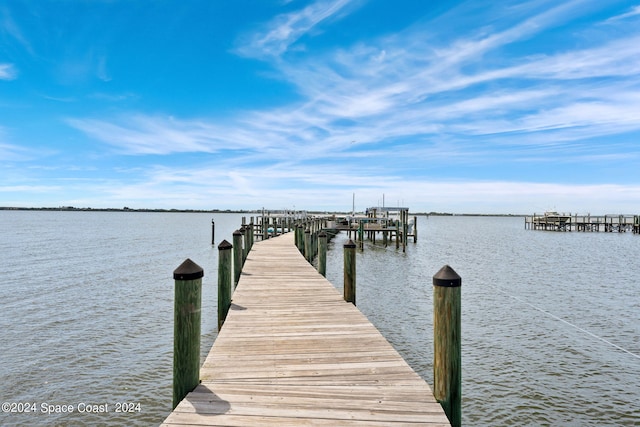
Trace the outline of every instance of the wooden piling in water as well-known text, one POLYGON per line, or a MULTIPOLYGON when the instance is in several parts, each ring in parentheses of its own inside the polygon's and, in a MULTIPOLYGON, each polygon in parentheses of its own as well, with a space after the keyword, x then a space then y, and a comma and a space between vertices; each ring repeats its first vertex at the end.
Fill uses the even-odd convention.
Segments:
POLYGON ((247 254, 251 249, 253 246, 255 240, 254 237, 254 217, 251 217, 249 227, 250 227, 249 236, 249 242, 247 254))
POLYGON ((215 241, 215 223, 214 219, 212 219, 212 223, 211 240, 211 244, 213 245, 215 241))
POLYGON ((312 259, 318 255, 318 236, 320 228, 320 221, 316 219, 313 223, 313 226, 311 236, 311 240, 312 254, 311 259, 312 259))
POLYGON ((326 269, 327 247, 327 235, 325 231, 321 231, 318 236, 318 271, 322 276, 326 277, 326 269))
POLYGON ((408 211, 401 210, 401 217, 403 218, 402 223, 403 230, 402 231, 402 244, 403 252, 406 252, 406 247, 408 231, 408 211))
POLYGON ((304 256, 304 234, 302 225, 299 223, 295 225, 295 244, 301 254, 302 253, 304 256))
POLYGON ((344 297, 345 301, 350 302, 356 305, 356 245, 351 239, 348 242, 344 244, 344 286, 344 297))
POLYGON ((249 253, 251 246, 251 241, 253 233, 252 228, 250 228, 250 225, 244 225, 240 230, 243 236, 241 240, 243 244, 243 250, 241 251, 242 259, 241 266, 243 266, 249 253))
POLYGON ((461 277, 450 267, 445 264, 433 277, 434 355, 434 396, 441 404, 452 426, 456 427, 461 425, 461 277))
POLYGON ((233 231, 233 260, 234 272, 233 289, 235 289, 239 280, 242 269, 243 261, 244 257, 243 252, 243 232, 239 230, 233 231))
POLYGON ((202 279, 204 272, 202 268, 188 258, 172 273, 175 281, 174 306, 174 352, 173 375, 173 408, 175 408, 182 399, 199 384, 200 356, 201 318, 201 295, 202 279))
POLYGON ((268 231, 269 219, 263 213, 262 220, 262 230, 263 240, 267 240, 268 236, 268 231))
POLYGON ((311 241, 311 233, 309 228, 306 228, 304 232, 304 255, 306 260, 307 258, 307 261, 311 262, 312 258, 311 241))
POLYGON ((218 330, 220 330, 226 318, 231 302, 231 285, 232 277, 231 273, 232 265, 232 251, 233 245, 224 239, 218 246, 219 253, 218 256, 218 330))

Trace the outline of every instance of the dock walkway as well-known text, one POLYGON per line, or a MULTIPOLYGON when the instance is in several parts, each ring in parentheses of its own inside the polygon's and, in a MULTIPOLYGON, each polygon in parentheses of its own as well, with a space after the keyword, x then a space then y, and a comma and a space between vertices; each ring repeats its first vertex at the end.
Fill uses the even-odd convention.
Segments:
POLYGON ((353 304, 345 302, 340 292, 308 263, 295 247, 293 232, 255 243, 248 255, 226 320, 200 371, 201 384, 183 400, 166 419, 161 426, 291 426, 308 425, 327 426, 350 425, 386 426, 405 425, 450 426, 442 407, 435 399, 429 386, 402 358, 380 333, 353 304))

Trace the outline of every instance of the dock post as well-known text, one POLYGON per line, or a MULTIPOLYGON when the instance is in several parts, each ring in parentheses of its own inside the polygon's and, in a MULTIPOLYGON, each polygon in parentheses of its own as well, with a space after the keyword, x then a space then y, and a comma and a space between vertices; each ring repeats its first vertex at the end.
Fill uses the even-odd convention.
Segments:
POLYGON ((414 216, 414 222, 413 231, 414 243, 418 242, 417 241, 417 216, 414 216))
POLYGON ((452 426, 456 427, 461 425, 461 277, 450 267, 446 264, 433 276, 434 332, 434 396, 441 404, 452 426))
POLYGON ((188 258, 172 273, 175 281, 174 308, 174 349, 173 372, 173 409, 177 406, 184 397, 199 384, 200 356, 201 318, 201 298, 202 278, 204 274, 203 269, 188 258))
POLYGON ((264 216, 264 212, 263 214, 262 221, 262 232, 263 236, 262 238, 263 240, 267 240, 268 236, 268 230, 269 222, 269 218, 264 216))
POLYGON ((300 228, 299 224, 295 224, 294 229, 294 243, 298 250, 300 251, 300 245, 299 226, 300 228))
POLYGON ((307 261, 311 262, 313 256, 311 248, 311 233, 310 228, 307 227, 304 232, 304 254, 307 261))
POLYGON ((406 247, 408 236, 408 211, 402 211, 403 213, 402 217, 404 218, 403 223, 402 239, 402 243, 403 253, 406 252, 406 247))
POLYGON ((242 240, 243 242, 242 261, 241 266, 243 266, 246 261, 246 259, 251 248, 251 237, 252 233, 250 230, 249 225, 246 225, 240 229, 241 232, 243 236, 242 240))
POLYGON ((243 232, 239 230, 233 231, 233 256, 234 274, 233 289, 236 288, 239 280, 242 268, 244 256, 243 255, 243 232))
POLYGON ((356 305, 356 245, 351 239, 348 242, 344 244, 344 297, 345 301, 350 302, 356 305))
POLYGON ((215 222, 213 218, 212 220, 212 225, 211 240, 211 244, 213 245, 215 241, 215 222))
POLYGON ((326 268, 327 246, 327 235, 325 231, 321 231, 318 236, 318 271, 322 276, 326 277, 326 268))
POLYGON ((318 236, 321 225, 319 221, 320 220, 315 220, 315 225, 312 232, 312 250, 313 254, 312 257, 314 257, 318 255, 318 236))
POLYGON ((218 246, 219 253, 218 256, 218 330, 220 330, 226 318, 231 302, 231 283, 232 277, 231 273, 232 265, 232 251, 233 245, 224 239, 218 246))
POLYGON ((254 223, 254 217, 252 217, 250 218, 249 231, 249 243, 248 247, 249 251, 252 249, 254 242, 254 234, 255 230, 254 223))

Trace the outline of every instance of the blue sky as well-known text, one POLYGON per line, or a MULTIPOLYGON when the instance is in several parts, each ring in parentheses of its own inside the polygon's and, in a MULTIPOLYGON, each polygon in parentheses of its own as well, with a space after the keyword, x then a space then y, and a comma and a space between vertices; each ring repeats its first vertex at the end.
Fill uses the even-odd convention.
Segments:
POLYGON ((324 210, 350 210, 354 192, 357 210, 380 204, 409 206, 415 211, 498 213, 528 213, 552 210, 583 213, 640 213, 640 2, 616 0, 530 1, 323 0, 145 1, 0 0, 0 206, 51 206, 214 209, 300 208, 324 210))

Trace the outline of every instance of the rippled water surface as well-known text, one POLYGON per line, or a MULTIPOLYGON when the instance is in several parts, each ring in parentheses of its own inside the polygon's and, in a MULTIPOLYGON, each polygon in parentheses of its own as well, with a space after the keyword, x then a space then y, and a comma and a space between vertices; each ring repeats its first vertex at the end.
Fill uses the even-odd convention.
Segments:
MULTIPOLYGON (((357 257, 357 306, 364 312, 429 384, 433 385, 432 276, 447 263, 462 277, 462 412, 464 425, 483 426, 561 425, 565 426, 640 425, 640 249, 640 236, 613 233, 562 233, 525 230, 523 218, 448 217, 418 217, 418 242, 409 244, 404 254, 392 245, 386 248, 368 245, 357 257)), ((335 239, 328 279, 341 287, 340 250, 346 236, 335 239)))
POLYGON ((240 225, 240 215, 116 212, 26 212, 0 211, 0 255, 5 275, 0 284, 0 337, 2 342, 0 376, 1 401, 35 404, 37 413, 0 414, 0 425, 157 425, 169 414, 172 401, 173 315, 174 283, 172 273, 186 258, 190 258, 204 268, 202 341, 203 353, 209 349, 215 336, 216 326, 217 247, 211 245, 211 219, 216 219, 216 245, 224 238, 230 239, 232 231, 240 225), (75 405, 73 414, 43 414, 41 405, 75 405), (80 404, 108 405, 108 413, 78 413, 80 404), (119 406, 133 412, 115 412, 119 406), (133 407, 118 405, 122 403, 141 404, 133 407))
MULTIPOLYGON (((419 240, 403 251, 369 244, 357 256, 358 306, 417 371, 432 385, 432 276, 443 264, 450 264, 462 278, 463 424, 478 426, 511 425, 640 425, 640 250, 640 236, 598 233, 560 233, 524 230, 523 218, 418 217, 419 240)), ((0 211, 0 257, 5 273, 0 285, 0 397, 3 402, 36 403, 37 413, 23 414, 0 413, 0 425, 158 425, 171 410, 173 307, 173 271, 187 256, 204 268, 202 350, 205 355, 216 335, 217 248, 211 245, 211 218, 216 219, 216 245, 223 239, 231 240, 231 233, 240 223, 241 214, 101 212, 31 212, 0 211), (73 414, 43 414, 41 405, 75 405, 73 414), (109 413, 77 413, 79 403, 108 405, 109 413), (141 403, 129 413, 115 413, 117 403, 141 403)), ((342 284, 342 245, 348 237, 342 233, 332 241, 328 261, 328 278, 339 288, 342 284)))

